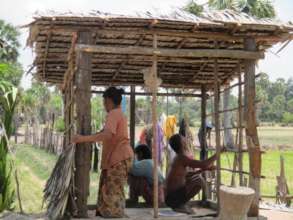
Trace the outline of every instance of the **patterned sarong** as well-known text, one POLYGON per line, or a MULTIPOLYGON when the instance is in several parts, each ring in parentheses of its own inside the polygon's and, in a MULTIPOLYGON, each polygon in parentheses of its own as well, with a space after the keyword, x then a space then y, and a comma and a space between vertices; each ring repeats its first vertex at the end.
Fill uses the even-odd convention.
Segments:
POLYGON ((124 191, 124 187, 127 182, 128 172, 132 165, 132 158, 129 158, 106 170, 103 170, 100 179, 97 208, 97 215, 108 218, 113 217, 111 218, 118 217, 124 217, 125 199, 124 191))
MULTIPOLYGON (((142 196, 144 199, 147 205, 153 206, 153 187, 149 185, 146 178, 144 177, 138 177, 131 175, 130 174, 128 178, 129 190, 129 196, 130 200, 134 202, 138 202, 139 196, 142 196)), ((164 187, 163 183, 158 185, 158 202, 160 206, 164 201, 164 187)))

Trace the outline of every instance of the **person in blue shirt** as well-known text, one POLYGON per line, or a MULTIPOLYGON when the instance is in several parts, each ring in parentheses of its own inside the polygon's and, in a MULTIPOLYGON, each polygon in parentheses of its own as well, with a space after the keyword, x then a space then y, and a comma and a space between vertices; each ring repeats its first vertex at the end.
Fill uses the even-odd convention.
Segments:
MULTIPOLYGON (((139 195, 143 197, 147 205, 152 206, 153 202, 153 162, 151 152, 147 145, 141 144, 134 149, 135 153, 135 159, 132 168, 130 169, 128 181, 129 185, 129 198, 128 203, 133 204, 138 204, 139 195)), ((158 169, 159 193, 159 204, 163 203, 164 199, 164 178, 159 168, 158 169)))

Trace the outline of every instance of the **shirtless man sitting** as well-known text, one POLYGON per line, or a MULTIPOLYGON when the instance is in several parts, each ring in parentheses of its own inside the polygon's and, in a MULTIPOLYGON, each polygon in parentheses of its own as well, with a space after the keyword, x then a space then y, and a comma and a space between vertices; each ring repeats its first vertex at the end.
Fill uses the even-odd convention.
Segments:
POLYGON ((214 155, 206 160, 200 161, 191 159, 186 156, 187 149, 186 146, 185 138, 179 134, 175 134, 170 138, 169 143, 172 149, 176 152, 176 156, 173 161, 169 172, 166 179, 166 193, 165 202, 167 206, 171 207, 174 211, 181 212, 189 214, 194 214, 192 209, 186 205, 188 201, 196 195, 202 188, 203 183, 201 173, 206 170, 211 170, 215 168, 213 164, 216 160, 218 156, 214 155), (199 169, 196 171, 191 173, 186 170, 187 167, 195 169, 195 168, 199 169))

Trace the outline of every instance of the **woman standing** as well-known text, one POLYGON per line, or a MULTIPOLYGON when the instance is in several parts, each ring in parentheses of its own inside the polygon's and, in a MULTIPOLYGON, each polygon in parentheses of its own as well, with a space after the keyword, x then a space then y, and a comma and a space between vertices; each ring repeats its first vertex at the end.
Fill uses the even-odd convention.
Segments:
POLYGON ((128 134, 128 126, 127 119, 124 115, 120 106, 122 98, 122 94, 124 93, 123 89, 118 89, 114 87, 110 87, 103 93, 104 102, 104 106, 107 112, 105 124, 103 130, 97 134, 85 136, 81 135, 75 135, 72 140, 74 143, 93 142, 103 142, 101 165, 102 173, 101 171, 99 191, 96 214, 105 217, 124 217, 125 198, 124 191, 124 186, 126 185, 128 173, 132 165, 133 151, 130 145, 128 134))

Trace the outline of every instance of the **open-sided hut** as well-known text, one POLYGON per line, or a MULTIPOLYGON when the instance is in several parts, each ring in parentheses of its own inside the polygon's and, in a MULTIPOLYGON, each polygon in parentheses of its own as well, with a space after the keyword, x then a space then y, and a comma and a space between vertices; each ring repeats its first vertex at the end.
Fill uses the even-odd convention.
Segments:
MULTIPOLYGON (((255 65, 257 60, 264 58, 265 51, 276 43, 290 41, 292 37, 293 26, 269 19, 256 19, 245 14, 228 10, 204 12, 201 16, 196 16, 180 10, 176 10, 170 14, 158 14, 146 13, 129 16, 106 14, 96 11, 86 14, 75 14, 69 13, 59 14, 53 13, 36 16, 33 22, 29 24, 30 30, 28 44, 34 48, 36 55, 34 63, 36 70, 35 76, 38 80, 60 86, 64 94, 66 131, 65 146, 69 143, 73 125, 77 127, 77 132, 89 133, 91 125, 90 108, 91 86, 105 86, 109 85, 132 86, 132 113, 134 109, 134 86, 144 86, 144 72, 148 69, 155 80, 158 76, 162 81, 160 86, 166 88, 191 88, 201 90, 202 104, 202 123, 205 123, 207 92, 214 93, 214 109, 217 153, 220 153, 220 127, 219 114, 224 113, 219 108, 219 102, 221 87, 225 86, 234 79, 239 79, 239 104, 238 113, 240 117, 244 113, 244 121, 240 120, 239 128, 245 127, 246 141, 249 153, 250 163, 249 185, 257 192, 250 210, 251 215, 257 216, 261 173, 261 154, 256 125, 255 96, 255 65), (244 85, 244 94, 242 94, 242 85, 244 85)), ((76 147, 76 162, 75 185, 77 189, 77 207, 80 215, 86 215, 90 164, 90 144, 84 144, 76 147)), ((217 163, 217 186, 221 184, 220 159, 217 163)), ((156 89, 152 89, 153 110, 156 104, 156 89)), ((242 160, 239 155, 239 172, 242 173, 242 160)), ((239 144, 239 154, 241 156, 243 140, 239 144)), ((133 137, 134 124, 132 119, 131 127, 133 137)), ((154 111, 153 122, 157 119, 154 111)), ((156 150, 153 158, 156 162, 156 150)))

